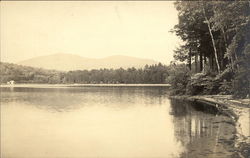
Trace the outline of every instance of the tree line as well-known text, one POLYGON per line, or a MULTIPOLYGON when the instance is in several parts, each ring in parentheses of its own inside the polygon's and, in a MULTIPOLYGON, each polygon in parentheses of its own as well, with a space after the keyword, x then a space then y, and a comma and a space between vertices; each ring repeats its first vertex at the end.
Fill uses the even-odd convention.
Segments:
POLYGON ((117 69, 103 69, 83 70, 79 70, 64 72, 52 70, 48 70, 13 64, 5 63, 1 63, 1 83, 5 83, 11 80, 13 80, 18 83, 51 83, 55 84, 68 83, 81 83, 85 84, 92 83, 96 84, 103 83, 112 84, 121 83, 127 84, 132 83, 139 83, 143 84, 152 83, 152 84, 157 83, 166 83, 166 79, 169 74, 167 66, 160 63, 153 65, 147 65, 143 68, 134 68, 134 67, 126 69, 121 68, 117 69))

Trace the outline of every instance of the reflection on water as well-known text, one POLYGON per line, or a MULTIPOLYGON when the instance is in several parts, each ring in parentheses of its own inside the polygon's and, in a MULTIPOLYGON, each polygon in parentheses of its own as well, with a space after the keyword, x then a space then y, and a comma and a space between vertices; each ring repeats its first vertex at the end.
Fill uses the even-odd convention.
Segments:
POLYGON ((186 103, 182 101, 172 100, 171 104, 172 108, 171 114, 175 116, 173 119, 175 131, 175 135, 176 139, 182 143, 186 148, 181 157, 200 158, 205 157, 203 158, 208 158, 212 157, 221 158, 229 157, 233 154, 234 140, 235 139, 234 135, 236 131, 232 120, 225 116, 218 115, 218 111, 212 108, 208 109, 204 112, 204 106, 199 104, 186 103))
POLYGON ((173 100, 171 102, 167 97, 167 89, 164 87, 86 87, 58 88, 12 87, 1 87, 1 154, 5 157, 99 157, 161 157, 168 158, 223 157, 232 155, 232 149, 235 129, 230 119, 224 116, 219 115, 215 109, 210 109, 204 112, 202 106, 193 105, 186 103, 173 100))
POLYGON ((47 110, 56 111, 67 111, 71 109, 73 110, 81 107, 88 106, 99 104, 107 106, 112 106, 115 104, 115 108, 126 108, 131 105, 138 103, 150 105, 156 103, 161 104, 162 97, 166 95, 166 91, 164 87, 149 87, 145 88, 135 87, 121 87, 123 88, 115 87, 91 87, 59 88, 34 88, 12 87, 2 87, 2 92, 1 99, 4 101, 18 102, 22 102, 28 105, 35 106, 39 108, 43 108, 47 110), (115 103, 119 102, 119 104, 115 103))

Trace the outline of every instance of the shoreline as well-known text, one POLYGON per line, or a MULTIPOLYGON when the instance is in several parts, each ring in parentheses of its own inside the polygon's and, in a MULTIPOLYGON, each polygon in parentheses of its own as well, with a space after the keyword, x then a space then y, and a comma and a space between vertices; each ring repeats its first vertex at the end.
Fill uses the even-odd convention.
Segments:
POLYGON ((35 84, 30 83, 26 84, 15 84, 11 85, 5 84, 0 84, 0 87, 45 87, 43 86, 48 87, 169 87, 172 85, 168 84, 46 84, 48 83, 40 84, 35 84))
POLYGON ((216 108, 221 112, 231 117, 236 121, 239 119, 239 110, 248 109, 250 108, 250 99, 235 99, 230 95, 198 95, 194 96, 186 95, 181 95, 179 96, 170 96, 171 99, 177 99, 189 101, 204 104, 215 107, 216 108))
POLYGON ((180 96, 170 96, 169 98, 199 103, 210 106, 214 107, 221 113, 226 115, 232 119, 237 132, 236 131, 235 149, 239 156, 243 158, 248 158, 248 157, 250 153, 250 99, 235 99, 230 95, 201 95, 193 96, 184 95, 180 96), (248 129, 248 132, 244 132, 242 131, 247 131, 248 129), (244 130, 242 129, 247 128, 244 130))

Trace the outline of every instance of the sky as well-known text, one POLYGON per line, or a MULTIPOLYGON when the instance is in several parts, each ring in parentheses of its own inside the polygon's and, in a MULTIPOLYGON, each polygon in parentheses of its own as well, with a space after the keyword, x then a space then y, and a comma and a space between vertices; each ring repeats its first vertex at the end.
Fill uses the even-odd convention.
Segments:
POLYGON ((84 57, 95 58, 101 58, 114 55, 123 55, 151 59, 167 64, 173 59, 173 51, 180 43, 179 38, 174 34, 169 32, 178 22, 177 12, 173 5, 173 1, 104 1, 49 1, 1 1, 1 61, 14 63, 34 57, 60 53, 66 53, 79 55, 84 57))

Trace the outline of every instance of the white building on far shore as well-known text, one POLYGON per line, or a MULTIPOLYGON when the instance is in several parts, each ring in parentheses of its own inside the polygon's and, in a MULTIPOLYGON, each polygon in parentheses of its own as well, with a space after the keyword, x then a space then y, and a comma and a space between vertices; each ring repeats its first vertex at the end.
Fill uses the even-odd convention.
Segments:
POLYGON ((14 85, 15 83, 15 81, 13 80, 11 80, 6 83, 9 85, 14 85))

